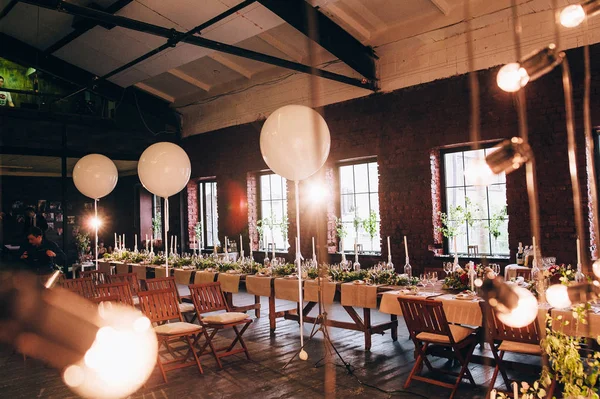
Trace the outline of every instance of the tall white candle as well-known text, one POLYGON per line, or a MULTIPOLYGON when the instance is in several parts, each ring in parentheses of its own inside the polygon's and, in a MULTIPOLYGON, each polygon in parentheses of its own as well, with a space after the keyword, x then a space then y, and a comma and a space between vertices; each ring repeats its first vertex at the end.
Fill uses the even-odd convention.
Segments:
POLYGON ((342 261, 346 261, 345 251, 344 250, 343 243, 343 239, 340 239, 340 249, 341 253, 342 261))
POLYGON ((135 235, 134 248, 134 249, 137 253, 138 248, 137 243, 138 239, 137 238, 137 232, 135 235))
POLYGON ((537 267, 537 250, 536 239, 534 235, 532 238, 533 256, 533 262, 532 267, 537 267))
POLYGON ((193 240, 192 244, 193 248, 193 253, 196 254, 196 236, 197 235, 193 234, 193 240))
POLYGON ((177 236, 174 236, 174 242, 173 251, 176 256, 177 253, 177 236))
POLYGON ((518 386, 517 382, 514 382, 512 383, 513 387, 513 395, 515 399, 517 399, 519 398, 518 391, 518 386))
POLYGON ((387 245, 388 255, 388 259, 392 258, 391 257, 391 249, 390 240, 390 236, 387 236, 387 245))
POLYGON ((114 249, 117 250, 118 248, 118 243, 117 234, 115 231, 114 236, 115 240, 114 249))
POLYGON ((146 236, 145 247, 147 253, 148 251, 149 246, 147 234, 146 236))
POLYGON ((404 240, 405 254, 406 258, 410 258, 409 257, 407 242, 407 238, 408 237, 404 236, 404 240))
POLYGON ((125 242, 125 234, 123 234, 122 245, 122 249, 124 250, 126 249, 125 242))
POLYGON ((171 236, 170 241, 170 245, 171 253, 173 253, 173 246, 174 240, 174 236, 171 236))
POLYGON ((576 241, 577 251, 577 264, 578 266, 581 265, 581 256, 580 245, 580 241, 578 237, 576 241))
POLYGON ((150 242, 150 251, 153 255, 153 237, 151 237, 150 242))
POLYGON ((252 241, 253 240, 249 239, 249 250, 250 256, 252 259, 253 255, 253 250, 252 241))
POLYGON ((274 228, 272 231, 272 259, 275 259, 275 250, 274 233, 274 228))
POLYGON ((228 238, 229 237, 225 236, 225 242, 224 253, 227 254, 228 254, 228 249, 229 243, 228 238))
POLYGON ((313 260, 317 259, 316 258, 315 245, 315 240, 313 236, 312 238, 312 250, 313 260))
POLYGON ((497 392, 496 389, 493 389, 490 393, 490 399, 496 399, 497 392))
POLYGON ((240 257, 243 257, 243 247, 242 234, 240 234, 239 247, 238 249, 240 253, 240 257))
POLYGON ((358 247, 357 238, 355 238, 354 248, 355 256, 355 262, 358 262, 358 247))

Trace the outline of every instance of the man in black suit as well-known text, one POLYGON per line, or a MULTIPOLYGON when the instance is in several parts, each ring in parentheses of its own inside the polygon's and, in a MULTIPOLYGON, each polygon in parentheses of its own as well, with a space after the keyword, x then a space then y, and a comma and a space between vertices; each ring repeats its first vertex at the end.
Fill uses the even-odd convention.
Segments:
POLYGON ((56 243, 48 240, 44 237, 40 228, 36 227, 31 227, 27 236, 27 244, 23 245, 20 250, 21 258, 26 264, 28 270, 40 275, 44 275, 52 273, 55 265, 60 265, 64 266, 66 262, 66 256, 56 243))
POLYGON ((32 226, 33 227, 37 227, 41 230, 43 235, 45 235, 48 228, 48 224, 46 220, 43 215, 36 214, 34 207, 29 207, 25 209, 24 222, 24 232, 27 236, 32 226))

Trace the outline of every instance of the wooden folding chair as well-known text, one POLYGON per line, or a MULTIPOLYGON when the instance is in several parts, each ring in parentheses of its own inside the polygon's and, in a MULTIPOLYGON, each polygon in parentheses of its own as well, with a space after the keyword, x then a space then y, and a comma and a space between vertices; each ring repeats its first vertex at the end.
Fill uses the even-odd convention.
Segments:
MULTIPOLYGON (((509 352, 542 357, 543 353, 540 344, 540 327, 537 319, 527 326, 520 328, 514 328, 507 326, 500 321, 497 317, 496 311, 486 302, 480 302, 484 321, 485 337, 490 347, 496 363, 488 391, 488 397, 491 390, 493 390, 499 371, 508 390, 512 390, 503 360, 505 353, 509 352)), ((549 391, 547 397, 551 398, 553 393, 549 391)))
POLYGON ((108 276, 109 282, 111 283, 126 282, 129 284, 134 306, 139 305, 138 293, 141 289, 140 284, 137 273, 124 273, 122 274, 117 274, 108 276))
POLYGON ((98 297, 116 296, 119 298, 119 302, 129 306, 134 306, 133 297, 131 291, 130 286, 128 282, 117 282, 115 283, 103 284, 96 286, 98 297))
POLYGON ((146 279, 146 286, 147 290, 153 290, 170 289, 174 291, 177 295, 179 306, 180 311, 184 317, 185 320, 191 323, 195 321, 197 317, 195 308, 193 303, 185 302, 180 298, 175 279, 175 277, 161 277, 163 278, 146 279))
POLYGON ((86 298, 91 299, 97 296, 96 291, 96 285, 91 277, 86 278, 66 279, 62 282, 62 286, 67 289, 76 293, 86 298))
POLYGON ((102 295, 92 298, 89 299, 96 304, 107 303, 105 302, 118 303, 123 303, 122 299, 121 299, 120 295, 115 294, 111 295, 102 295))
POLYGON ((160 353, 157 355, 159 367, 165 383, 167 382, 166 372, 172 370, 196 365, 201 374, 204 374, 197 354, 194 347, 203 332, 203 328, 198 325, 185 322, 179 310, 177 297, 171 289, 161 290, 143 291, 139 292, 140 305, 143 313, 149 318, 151 322, 158 324, 154 327, 159 345, 159 351, 162 344, 173 359, 162 362, 160 353), (172 348, 170 344, 178 341, 183 341, 188 348, 184 356, 176 356, 177 349, 172 348), (193 356, 193 361, 188 361, 190 355, 193 356))
POLYGON ((193 284, 189 286, 192 298, 200 324, 204 327, 204 333, 206 340, 199 353, 201 357, 208 345, 219 367, 222 368, 221 358, 243 352, 249 360, 250 358, 248 350, 242 336, 252 321, 246 313, 231 312, 229 306, 221 289, 220 281, 206 284, 193 284), (217 332, 226 329, 231 329, 235 332, 236 336, 228 346, 217 348, 213 345, 213 340, 217 332), (204 314, 223 310, 226 312, 204 316, 204 314), (241 348, 233 349, 239 341, 241 348), (238 326, 243 326, 239 330, 238 326))
POLYGON ((82 271, 80 274, 80 278, 92 278, 95 284, 105 284, 109 282, 108 279, 107 274, 101 271, 97 270, 93 270, 89 271, 82 271))
POLYGON ((429 300, 422 298, 409 298, 399 297, 398 300, 411 338, 414 343, 417 357, 414 365, 404 386, 405 389, 409 387, 413 379, 452 389, 450 399, 453 398, 460 383, 463 378, 468 378, 472 385, 476 385, 468 367, 469 362, 477 342, 479 329, 469 328, 448 323, 441 301, 429 300), (453 349, 452 353, 462 366, 458 374, 446 370, 434 369, 427 357, 429 353, 428 349, 430 345, 438 345, 453 349), (456 376, 455 384, 447 383, 418 375, 417 374, 422 368, 423 362, 431 372, 436 371, 456 376))

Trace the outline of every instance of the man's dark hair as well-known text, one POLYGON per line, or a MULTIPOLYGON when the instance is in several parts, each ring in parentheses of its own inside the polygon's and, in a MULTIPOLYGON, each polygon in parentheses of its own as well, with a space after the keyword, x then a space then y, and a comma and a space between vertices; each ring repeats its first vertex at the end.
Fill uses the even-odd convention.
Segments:
POLYGON ((34 208, 32 207, 28 207, 23 211, 26 213, 27 213, 31 212, 36 213, 34 208))
POLYGON ((35 237, 39 237, 43 235, 42 231, 40 228, 33 226, 35 227, 31 227, 28 232, 28 236, 31 235, 32 235, 35 237))

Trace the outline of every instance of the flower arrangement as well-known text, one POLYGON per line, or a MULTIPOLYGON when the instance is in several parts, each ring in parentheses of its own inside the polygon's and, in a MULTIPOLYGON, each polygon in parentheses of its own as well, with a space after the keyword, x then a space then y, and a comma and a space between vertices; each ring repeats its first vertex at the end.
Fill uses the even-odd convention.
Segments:
POLYGON ((551 284, 556 284, 561 283, 565 285, 570 284, 568 283, 575 280, 576 269, 575 271, 570 264, 566 266, 563 264, 561 265, 553 265, 543 271, 543 277, 549 279, 551 284))
MULTIPOLYGON (((447 276, 444 280, 442 288, 445 289, 457 290, 461 290, 461 291, 470 289, 469 284, 469 264, 464 270, 461 266, 456 266, 454 271, 447 276)), ((473 265, 475 269, 476 277, 482 277, 488 273, 493 272, 491 268, 485 267, 481 264, 473 265)))

